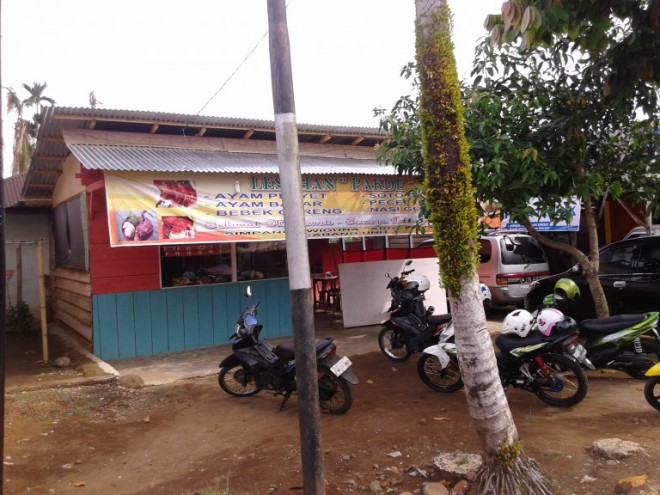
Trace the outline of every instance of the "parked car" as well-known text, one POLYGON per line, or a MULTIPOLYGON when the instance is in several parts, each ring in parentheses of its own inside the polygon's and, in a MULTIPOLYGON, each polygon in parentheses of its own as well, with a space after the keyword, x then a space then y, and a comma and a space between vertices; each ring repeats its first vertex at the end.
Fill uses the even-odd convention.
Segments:
MULTIPOLYGON (((660 311, 660 236, 646 236, 612 243, 600 249, 599 268, 599 278, 607 299, 611 315, 629 313, 642 313, 650 311, 660 311)), ((525 299, 525 308, 530 311, 537 309, 542 303, 543 297, 552 293, 555 282, 560 278, 567 277, 575 281, 582 293, 578 299, 561 307, 562 311, 579 321, 596 316, 592 296, 586 280, 582 274, 580 267, 576 265, 567 271, 536 281, 525 299)))
MULTIPOLYGON (((496 233, 481 235, 479 252, 480 262, 478 270, 479 280, 488 287, 491 293, 493 307, 514 305, 521 307, 524 303, 524 299, 533 282, 550 274, 548 261, 544 251, 534 238, 527 234, 494 232, 496 233)), ((423 242, 421 246, 433 245, 433 239, 423 242)))
POLYGON ((632 228, 626 235, 623 239, 625 240, 630 239, 641 237, 645 237, 650 235, 655 236, 660 235, 660 225, 654 224, 649 228, 639 226, 632 228))
POLYGON ((480 237, 480 264, 478 270, 479 279, 490 289, 494 306, 505 306, 509 305, 522 306, 526 295, 529 291, 533 282, 550 274, 548 261, 544 251, 534 238, 526 234, 514 234, 497 233, 480 237))

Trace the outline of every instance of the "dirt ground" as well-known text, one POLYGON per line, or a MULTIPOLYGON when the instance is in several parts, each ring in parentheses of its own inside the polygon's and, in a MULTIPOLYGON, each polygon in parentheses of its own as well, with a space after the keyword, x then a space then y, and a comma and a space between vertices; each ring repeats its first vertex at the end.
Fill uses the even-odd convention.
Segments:
MULTIPOLYGON (((226 490, 233 495, 250 495, 302 493, 297 398, 292 398, 282 411, 277 410, 281 400, 263 392, 252 398, 230 398, 219 389, 215 376, 136 390, 121 389, 115 383, 21 391, 21 373, 33 372, 23 383, 48 382, 67 372, 73 379, 85 363, 77 363, 79 368, 62 370, 39 362, 41 354, 28 346, 30 338, 12 338, 8 348, 4 459, 4 494, 18 494, 188 494, 213 488, 226 490)), ((369 484, 378 479, 388 493, 414 492, 426 481, 440 481, 431 460, 442 452, 480 453, 480 444, 469 419, 463 391, 447 395, 432 392, 418 380, 414 360, 394 365, 377 352, 351 358, 361 383, 353 388, 354 406, 345 416, 322 416, 322 448, 328 495, 368 491, 369 484), (388 455, 400 451, 400 458, 388 455)), ((586 400, 572 409, 557 409, 545 405, 532 394, 512 389, 506 393, 525 449, 557 483, 557 495, 612 495, 617 479, 635 475, 648 475, 648 484, 632 493, 656 493, 660 486, 660 414, 643 400, 642 383, 615 372, 589 374, 590 388, 586 400), (595 440, 614 437, 637 442, 645 451, 621 462, 595 458, 588 449, 595 440), (586 474, 596 481, 581 482, 586 474)), ((58 342, 51 343, 52 356, 58 356, 58 342)))

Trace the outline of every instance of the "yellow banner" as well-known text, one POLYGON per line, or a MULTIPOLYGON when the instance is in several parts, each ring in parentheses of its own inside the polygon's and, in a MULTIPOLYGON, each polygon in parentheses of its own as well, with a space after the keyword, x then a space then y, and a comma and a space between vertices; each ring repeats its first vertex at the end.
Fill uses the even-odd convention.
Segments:
MULTIPOLYGON (((227 242, 284 239, 286 230, 283 215, 283 204, 278 175, 185 174, 129 172, 105 172, 105 178, 111 246, 227 242)), ((410 202, 405 193, 417 184, 413 177, 344 175, 306 176, 302 178, 307 237, 312 238, 326 238, 407 234, 418 220, 419 206, 410 202)))

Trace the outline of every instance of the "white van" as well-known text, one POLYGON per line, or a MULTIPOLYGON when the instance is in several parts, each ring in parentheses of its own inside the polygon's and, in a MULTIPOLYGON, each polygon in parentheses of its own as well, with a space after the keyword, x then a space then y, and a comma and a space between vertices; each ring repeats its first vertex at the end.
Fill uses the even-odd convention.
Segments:
POLYGON ((548 260, 541 246, 531 236, 524 234, 499 232, 480 237, 480 265, 478 270, 479 280, 490 288, 493 305, 498 306, 514 305, 523 306, 525 295, 529 292, 531 283, 550 274, 548 260))

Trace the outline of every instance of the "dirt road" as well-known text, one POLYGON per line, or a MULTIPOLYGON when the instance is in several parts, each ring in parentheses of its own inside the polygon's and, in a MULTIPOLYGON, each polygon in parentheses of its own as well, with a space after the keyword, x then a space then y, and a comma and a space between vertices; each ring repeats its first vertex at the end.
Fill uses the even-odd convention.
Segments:
MULTIPOLYGON (((4 489, 6 494, 92 494, 96 495, 185 494, 213 487, 226 489, 233 495, 302 493, 296 397, 291 399, 282 412, 277 411, 281 400, 264 393, 251 398, 233 398, 221 393, 214 376, 167 385, 127 391, 112 384, 8 394, 6 402, 4 489)), ((354 390, 354 407, 344 416, 322 418, 322 440, 328 495, 364 491, 375 479, 395 494, 419 488, 425 479, 409 475, 409 471, 426 470, 430 480, 439 481, 430 461, 441 452, 481 453, 478 439, 470 423, 462 391, 448 395, 433 393, 422 384, 415 373, 415 359, 395 366, 378 353, 353 357, 355 371, 362 381, 354 390), (387 455, 399 451, 401 458, 387 455)), ((643 401, 642 383, 615 372, 590 374, 590 390, 584 402, 568 410, 549 407, 529 393, 510 389, 507 395, 525 448, 558 483, 557 495, 612 494, 618 478, 645 474, 650 478, 643 490, 660 488, 660 414, 643 401), (588 450, 594 440, 615 437, 640 443, 645 452, 620 462, 594 458, 588 450), (586 475, 596 480, 581 483, 586 475)))

